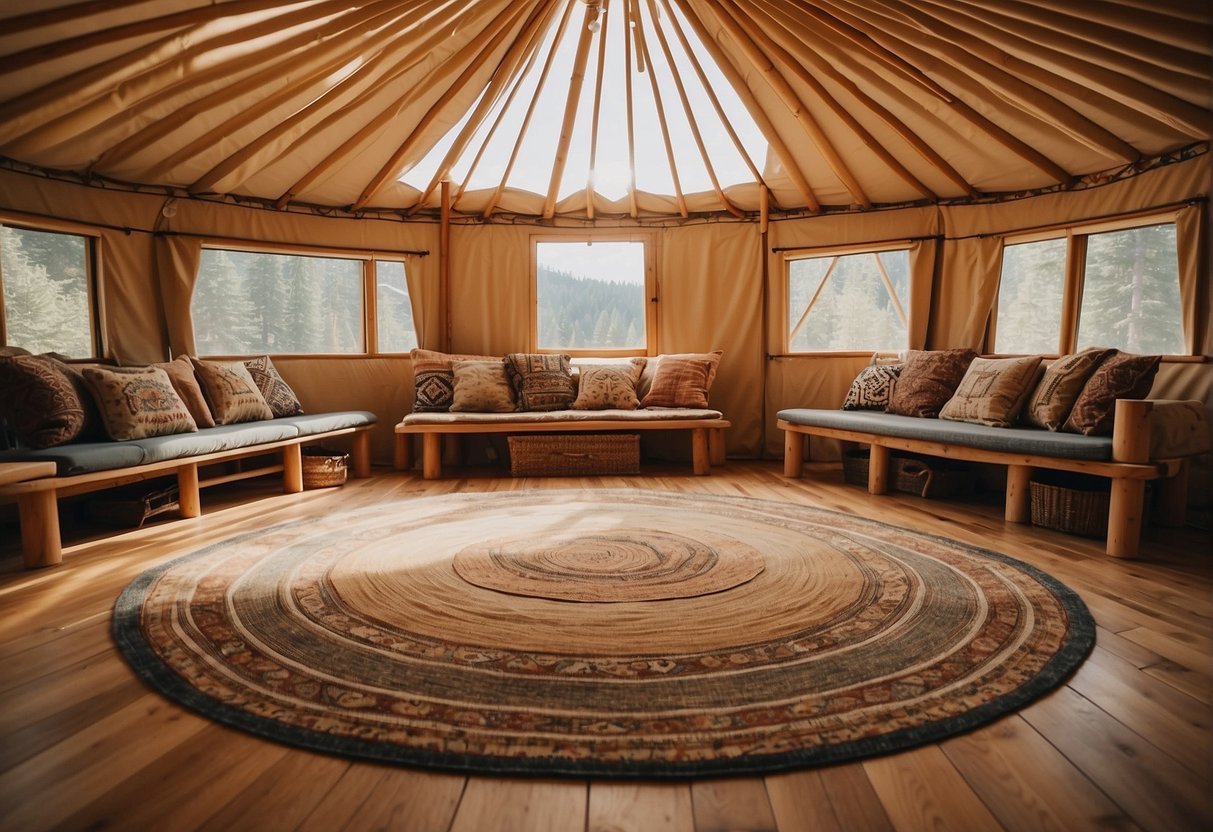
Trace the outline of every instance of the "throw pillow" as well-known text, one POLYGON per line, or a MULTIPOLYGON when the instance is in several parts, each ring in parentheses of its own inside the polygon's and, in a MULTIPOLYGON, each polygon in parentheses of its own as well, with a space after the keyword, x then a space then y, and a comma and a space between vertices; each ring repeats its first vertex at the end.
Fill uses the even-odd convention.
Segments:
POLYGON ((1039 373, 1042 356, 1028 356, 1019 358, 999 359, 974 358, 954 394, 939 412, 939 418, 958 421, 972 422, 998 427, 1010 427, 1014 422, 1039 373))
POLYGON ((513 388, 518 405, 520 411, 548 411, 568 409, 576 396, 570 369, 570 359, 569 355, 510 353, 505 358, 504 366, 513 388))
POLYGON ((0 356, 0 413, 23 445, 39 449, 59 445, 79 438, 86 422, 85 404, 71 378, 56 360, 28 355, 0 356))
POLYGON ((516 410, 511 385, 505 371, 504 362, 499 359, 490 361, 453 361, 453 399, 448 410, 454 412, 512 412, 516 410))
POLYGON ((716 350, 710 352, 700 353, 662 354, 649 359, 638 383, 637 388, 638 397, 643 400, 648 393, 653 380, 661 363, 667 359, 695 359, 708 361, 710 365, 708 384, 709 390, 715 379, 722 356, 722 350, 716 350))
POLYGON ((641 407, 674 407, 707 408, 713 365, 713 361, 697 358, 676 358, 666 355, 660 363, 647 393, 641 401, 641 407))
POLYGON ((301 403, 296 394, 279 373, 267 354, 244 362, 245 366, 273 413, 274 417, 292 416, 304 413, 301 403))
POLYGON ((571 408, 579 410, 614 409, 633 410, 639 408, 639 399, 636 392, 636 386, 647 361, 643 358, 636 358, 625 364, 586 364, 580 366, 577 397, 571 408))
POLYGON ((1117 351, 1103 361, 1087 381, 1077 399, 1064 425, 1063 430, 1090 435, 1112 435, 1115 415, 1115 400, 1120 399, 1143 399, 1149 395, 1161 360, 1160 355, 1142 356, 1117 351))
POLYGON ((201 428, 213 427, 215 423, 195 373, 194 366, 189 356, 181 355, 172 361, 150 365, 165 370, 174 389, 189 411, 197 426, 201 428))
POLYGON ((976 354, 969 348, 931 351, 909 350, 899 378, 892 391, 887 411, 896 414, 926 418, 934 418, 955 392, 976 354))
POLYGON ((162 369, 154 367, 140 368, 86 368, 83 373, 97 403, 107 432, 115 440, 126 440, 197 431, 197 426, 185 405, 174 389, 167 373, 162 369))
POLYGON ((416 348, 410 352, 415 379, 415 400, 413 406, 413 412, 445 412, 449 410, 453 399, 453 362, 461 360, 488 361, 497 361, 496 357, 465 354, 453 355, 431 350, 416 348))
POLYGON ((1022 415, 1022 422, 1055 431, 1062 427, 1086 382, 1104 360, 1116 351, 1111 349, 1091 348, 1075 354, 1060 357, 1049 366, 1026 402, 1022 415))
POLYGON ((215 423, 221 425, 250 421, 272 419, 273 413, 248 371, 240 361, 230 364, 195 359, 193 361, 197 375, 205 392, 215 423))
POLYGON ((842 410, 872 409, 884 410, 887 406, 902 368, 901 364, 873 364, 864 368, 853 381, 842 404, 842 410))

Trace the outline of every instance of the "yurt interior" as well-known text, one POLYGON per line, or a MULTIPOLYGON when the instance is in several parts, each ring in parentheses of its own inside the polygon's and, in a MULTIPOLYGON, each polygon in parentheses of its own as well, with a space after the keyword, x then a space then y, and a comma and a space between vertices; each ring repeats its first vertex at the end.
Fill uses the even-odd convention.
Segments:
POLYGON ((237 830, 1164 830, 1213 829, 1213 326, 1209 278, 1213 7, 1197 0, 0 0, 0 829, 237 830))

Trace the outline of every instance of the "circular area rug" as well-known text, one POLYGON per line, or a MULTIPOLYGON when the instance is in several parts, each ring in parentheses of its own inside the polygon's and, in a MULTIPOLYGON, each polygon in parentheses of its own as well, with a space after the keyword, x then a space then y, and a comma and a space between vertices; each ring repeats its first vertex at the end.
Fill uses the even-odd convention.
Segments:
POLYGON ((125 589, 115 606, 114 635, 133 667, 163 694, 218 721, 300 747, 370 759, 472 772, 644 777, 672 777, 767 772, 894 751, 964 731, 1011 711, 1059 684, 1085 657, 1094 642, 1094 622, 1075 593, 1032 566, 960 543, 806 505, 743 498, 631 490, 509 492, 410 498, 243 534, 150 570, 125 589))

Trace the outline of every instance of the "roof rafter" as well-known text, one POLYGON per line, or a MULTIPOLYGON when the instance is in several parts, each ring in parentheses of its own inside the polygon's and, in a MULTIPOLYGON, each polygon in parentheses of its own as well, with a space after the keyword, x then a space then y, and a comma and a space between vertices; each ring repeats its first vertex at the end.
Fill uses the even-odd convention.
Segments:
POLYGON ((607 40, 608 6, 603 4, 599 17, 600 31, 599 46, 597 58, 596 81, 590 135, 590 147, 585 194, 587 218, 592 220, 594 216, 594 190, 597 156, 600 115, 607 40))
POLYGON ((625 58, 624 63, 629 169, 629 184, 628 191, 630 216, 635 220, 638 216, 636 192, 635 159, 636 159, 635 146, 634 105, 631 70, 632 52, 631 0, 625 0, 623 26, 625 46, 625 58))
POLYGON ((649 80, 666 151, 669 168, 675 190, 675 196, 681 216, 687 217, 689 213, 677 169, 676 159, 663 104, 646 38, 644 36, 644 25, 640 13, 640 2, 636 0, 636 29, 638 46, 638 54, 642 55, 648 68, 647 73, 649 80))
POLYGON ((589 23, 598 17, 598 8, 587 3, 585 9, 566 100, 558 145, 543 209, 543 217, 548 220, 553 216, 559 186, 561 182, 567 161, 569 144, 571 140, 583 85, 590 47, 594 34, 589 27, 589 23))

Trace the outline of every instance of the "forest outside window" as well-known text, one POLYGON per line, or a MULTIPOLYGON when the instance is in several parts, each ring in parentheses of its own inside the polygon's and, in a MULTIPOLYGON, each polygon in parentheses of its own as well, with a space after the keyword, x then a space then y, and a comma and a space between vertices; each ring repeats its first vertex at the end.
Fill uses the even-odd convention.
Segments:
POLYGON ((787 313, 785 323, 786 345, 788 353, 901 351, 908 347, 909 249, 904 247, 876 249, 787 254, 787 313))
POLYGON ((1004 354, 1061 354, 1096 346, 1111 347, 1138 354, 1185 354, 1175 223, 1167 222, 1128 227, 1073 229, 1069 235, 1009 242, 1005 245, 994 327, 994 352, 1004 354))
POLYGON ((357 257, 204 247, 191 307, 197 352, 206 355, 291 354, 357 354, 367 352, 407 352, 417 344, 403 261, 364 256, 357 257))
POLYGON ((92 270, 94 237, 79 234, 35 229, 4 224, 0 226, 0 287, 3 299, 3 315, 0 319, 0 345, 21 347, 33 353, 53 352, 72 358, 88 358, 97 356, 92 270))
POLYGON ((653 282, 646 241, 639 239, 615 239, 571 240, 564 238, 534 240, 534 334, 537 350, 630 354, 643 355, 651 345, 653 282))

